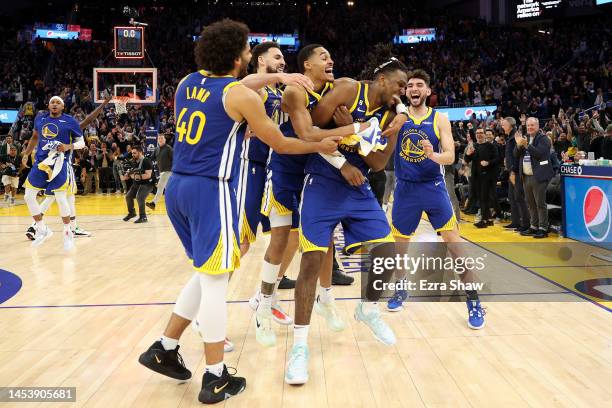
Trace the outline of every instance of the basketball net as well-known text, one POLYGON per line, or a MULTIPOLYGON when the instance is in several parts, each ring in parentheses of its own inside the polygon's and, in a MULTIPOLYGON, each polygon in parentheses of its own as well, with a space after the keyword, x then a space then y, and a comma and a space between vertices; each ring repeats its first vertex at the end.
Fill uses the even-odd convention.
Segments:
POLYGON ((118 115, 127 114, 127 104, 129 100, 129 96, 117 96, 114 100, 113 102, 115 106, 116 114, 118 115))

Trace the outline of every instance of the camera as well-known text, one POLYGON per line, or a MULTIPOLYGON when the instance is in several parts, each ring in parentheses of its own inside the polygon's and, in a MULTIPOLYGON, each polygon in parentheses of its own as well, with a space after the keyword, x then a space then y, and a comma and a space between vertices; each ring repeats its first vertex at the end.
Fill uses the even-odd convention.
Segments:
POLYGON ((121 167, 123 173, 127 175, 134 174, 142 174, 142 172, 139 168, 138 163, 131 159, 127 159, 122 162, 121 167))

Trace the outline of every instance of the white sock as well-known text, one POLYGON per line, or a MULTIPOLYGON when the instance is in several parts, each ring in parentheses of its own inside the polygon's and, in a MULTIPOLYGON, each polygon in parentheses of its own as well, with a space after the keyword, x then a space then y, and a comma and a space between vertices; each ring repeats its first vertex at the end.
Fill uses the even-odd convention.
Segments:
POLYGON ((334 299, 332 295, 332 290, 331 286, 328 288, 323 287, 319 284, 317 300, 318 302, 327 304, 333 302, 334 299))
POLYGON ((280 271, 280 265, 274 265, 264 260, 262 268, 261 276, 262 282, 269 284, 276 285, 279 269, 280 271))
POLYGON ((63 230, 64 232, 71 231, 70 226, 70 224, 63 224, 63 230))
POLYGON ((41 219, 40 221, 35 221, 36 228, 39 229, 45 229, 46 227, 44 220, 41 219))
POLYGON ((178 339, 173 339, 162 335, 160 340, 162 344, 162 345, 166 351, 173 350, 175 350, 178 345, 178 339))
POLYGON ((299 325, 295 324, 294 327, 294 345, 302 344, 303 345, 307 345, 308 334, 309 330, 309 325, 299 325))
POLYGON ((71 217, 70 221, 70 225, 73 230, 76 229, 77 225, 76 220, 74 217, 71 217))
POLYGON ((223 360, 222 362, 215 364, 210 365, 206 365, 206 372, 209 372, 213 374, 218 377, 222 377, 224 365, 223 360))

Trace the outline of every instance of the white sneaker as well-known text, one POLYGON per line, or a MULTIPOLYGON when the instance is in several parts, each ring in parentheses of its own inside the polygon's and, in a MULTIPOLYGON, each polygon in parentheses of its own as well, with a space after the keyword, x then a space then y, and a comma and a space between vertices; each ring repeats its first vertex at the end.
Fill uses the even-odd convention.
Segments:
POLYGON ((74 235, 71 229, 69 228, 63 232, 64 238, 64 250, 68 251, 74 248, 74 235))
POLYGON ((374 309, 367 314, 363 310, 364 302, 359 302, 355 310, 354 316, 357 321, 364 322, 372 331, 376 339, 387 345, 394 345, 396 342, 396 338, 393 331, 382 319, 378 308, 374 309))
MULTIPOLYGON (((273 319, 275 322, 281 325, 290 325, 293 323, 293 319, 283 310, 277 297, 276 293, 274 293, 272 301, 272 307, 271 311, 273 319)), ((255 311, 258 309, 260 293, 259 289, 254 296, 249 299, 249 305, 252 310, 255 311)))
POLYGON ((33 242, 31 243, 32 247, 37 247, 41 245, 42 245, 42 243, 53 235, 53 231, 47 226, 45 224, 45 227, 39 228, 36 229, 36 233, 35 233, 33 242))
POLYGON ((73 233, 75 237, 90 237, 91 235, 91 233, 81 228, 77 225, 73 230, 73 233))
POLYGON ((319 302, 317 297, 317 300, 314 305, 315 312, 325 318, 328 328, 333 331, 339 332, 345 329, 346 326, 344 321, 340 318, 334 301, 327 303, 319 302))
POLYGON ((276 335, 272 327, 272 320, 273 316, 271 310, 265 310, 264 311, 262 307, 258 307, 255 315, 255 319, 256 339, 258 343, 266 347, 273 347, 276 343, 276 335))
POLYGON ((295 385, 305 384, 309 380, 308 371, 308 363, 309 355, 308 346, 304 344, 295 344, 292 348, 286 368, 285 377, 285 383, 295 385))

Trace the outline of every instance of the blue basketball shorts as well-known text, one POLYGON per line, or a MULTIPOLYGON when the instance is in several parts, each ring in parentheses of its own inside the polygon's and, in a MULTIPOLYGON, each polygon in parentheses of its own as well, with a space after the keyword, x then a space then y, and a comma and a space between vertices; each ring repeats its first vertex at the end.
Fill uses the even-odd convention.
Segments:
POLYGON ((344 231, 345 243, 344 252, 353 253, 365 244, 380 242, 394 242, 389 224, 369 185, 359 189, 352 187, 347 184, 319 175, 308 175, 305 180, 300 211, 300 248, 302 252, 317 251, 322 251, 326 252, 331 241, 334 229, 340 223, 344 231))
POLYGON ((187 255, 193 264, 193 268, 197 271, 209 274, 220 274, 232 271, 240 265, 240 251, 238 243, 238 221, 237 202, 235 193, 229 182, 207 177, 185 175, 174 173, 170 177, 166 190, 166 207, 169 218, 183 245, 187 255))
POLYGON ((408 238, 414 234, 421 220, 422 213, 425 212, 432 226, 437 232, 453 230, 458 225, 443 177, 435 180, 420 182, 414 182, 397 179, 392 210, 392 227, 394 236, 408 238))

